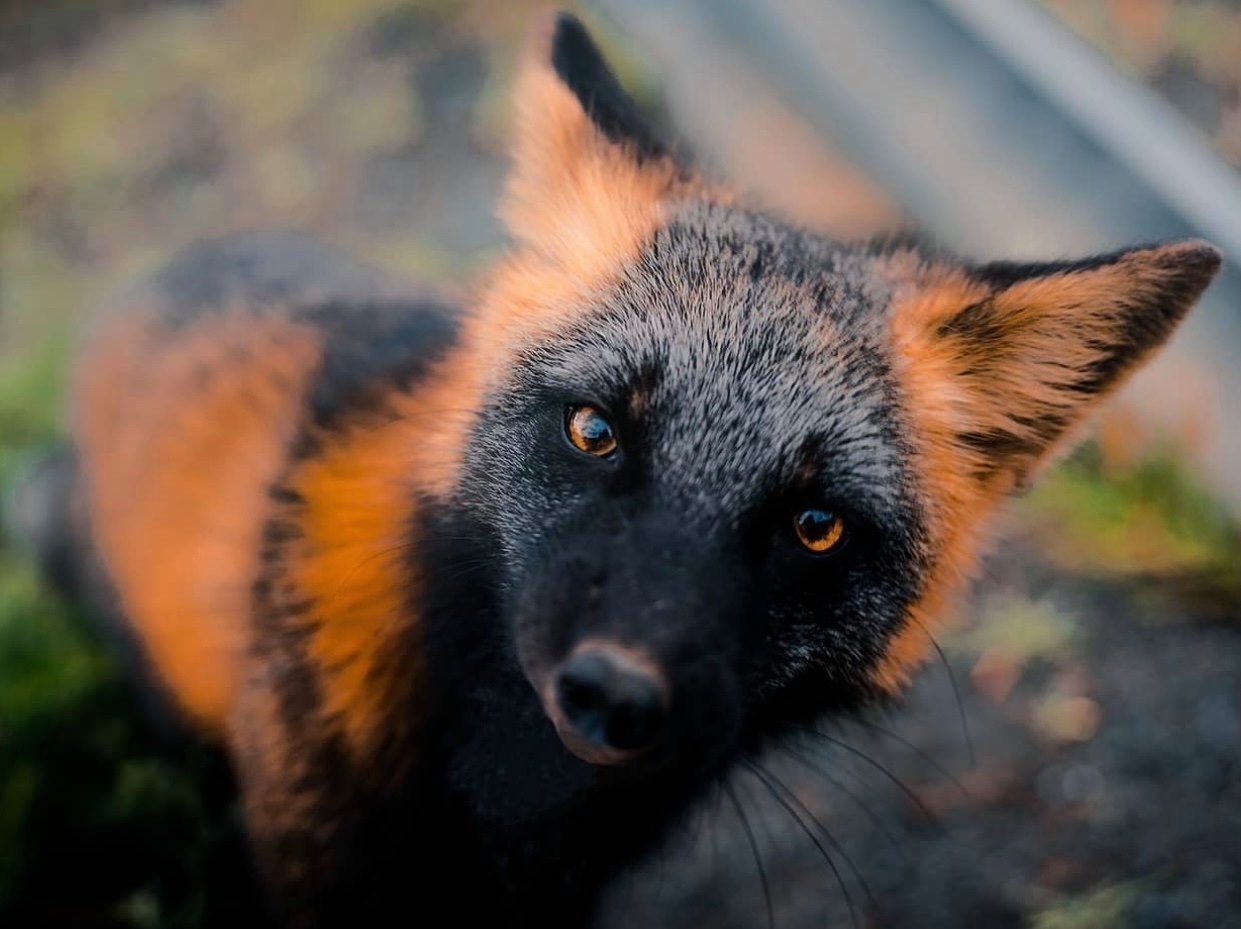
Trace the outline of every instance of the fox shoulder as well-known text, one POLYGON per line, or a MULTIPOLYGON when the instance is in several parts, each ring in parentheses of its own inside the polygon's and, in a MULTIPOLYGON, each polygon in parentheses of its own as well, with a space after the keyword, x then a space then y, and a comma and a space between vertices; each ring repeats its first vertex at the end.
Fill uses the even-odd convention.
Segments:
POLYGON ((258 574, 263 528, 273 509, 270 489, 294 458, 306 456, 317 435, 346 428, 352 419, 374 416, 388 393, 413 383, 456 338, 456 310, 306 237, 281 234, 239 236, 194 246, 140 287, 104 310, 95 320, 77 363, 72 394, 72 426, 90 536, 116 589, 120 605, 157 677, 191 717, 214 728, 221 726, 237 684, 237 661, 248 644, 251 589, 258 574))

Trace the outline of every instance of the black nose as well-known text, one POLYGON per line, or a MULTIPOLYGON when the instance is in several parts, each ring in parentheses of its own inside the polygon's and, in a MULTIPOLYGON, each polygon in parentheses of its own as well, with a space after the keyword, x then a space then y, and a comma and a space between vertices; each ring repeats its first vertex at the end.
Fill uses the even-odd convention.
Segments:
POLYGON ((659 675, 631 658, 623 650, 600 646, 578 651, 565 663, 556 680, 556 698, 560 711, 579 736, 601 748, 622 752, 636 752, 650 747, 662 729, 666 710, 665 689, 659 675))

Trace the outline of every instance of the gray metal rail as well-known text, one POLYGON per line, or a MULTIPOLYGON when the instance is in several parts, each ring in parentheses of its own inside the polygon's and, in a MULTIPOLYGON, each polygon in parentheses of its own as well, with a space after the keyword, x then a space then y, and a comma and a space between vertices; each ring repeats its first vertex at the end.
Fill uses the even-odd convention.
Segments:
POLYGON ((646 48, 661 72, 678 123, 709 152, 727 138, 742 97, 772 90, 901 202, 919 223, 943 241, 975 257, 1059 257, 1159 239, 1199 235, 1215 241, 1228 254, 1224 272, 1167 350, 1126 388, 1123 399, 1159 432, 1177 436, 1196 423, 1193 459, 1210 482, 1241 512, 1241 201, 1241 178, 1221 161, 1182 117, 1143 87, 1126 79, 1038 8, 1022 0, 595 0, 594 5, 646 48))

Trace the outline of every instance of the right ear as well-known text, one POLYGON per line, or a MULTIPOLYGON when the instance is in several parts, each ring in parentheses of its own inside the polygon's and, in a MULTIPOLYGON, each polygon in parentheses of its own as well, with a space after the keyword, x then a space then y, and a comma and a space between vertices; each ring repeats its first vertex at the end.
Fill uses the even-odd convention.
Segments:
POLYGON ((1077 261, 1024 264, 1001 262, 972 268, 943 262, 916 269, 894 300, 892 327, 909 392, 922 407, 922 422, 941 435, 945 459, 953 472, 963 469, 981 483, 1006 489, 1026 484, 1031 475, 1072 439, 1076 425, 1168 338, 1219 270, 1221 251, 1201 240, 1186 240, 1126 249, 1077 261))
POLYGON ((514 237, 550 257, 578 265, 607 266, 631 251, 658 223, 664 198, 685 179, 669 152, 616 79, 580 21, 566 12, 550 16, 538 33, 527 57, 517 88, 515 136, 512 147, 513 165, 499 212, 514 237))

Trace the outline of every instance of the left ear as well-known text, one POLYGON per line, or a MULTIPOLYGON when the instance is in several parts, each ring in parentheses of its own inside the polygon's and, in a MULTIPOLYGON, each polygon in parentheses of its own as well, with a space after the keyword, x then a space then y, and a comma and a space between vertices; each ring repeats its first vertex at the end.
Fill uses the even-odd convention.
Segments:
POLYGON ((499 212, 513 236, 552 257, 562 257, 578 264, 594 253, 604 263, 617 261, 656 225, 662 199, 683 178, 669 151, 615 78, 581 23, 567 12, 548 17, 531 46, 517 88, 512 168, 499 212))
POLYGON ((1002 491, 1025 482, 1036 468, 1065 442, 1079 421, 1165 341, 1214 276, 1221 262, 1220 251, 1200 239, 1124 250, 1072 263, 1021 264, 1002 262, 977 267, 921 266, 898 286, 891 318, 897 354, 912 400, 952 448, 956 466, 1002 491))

